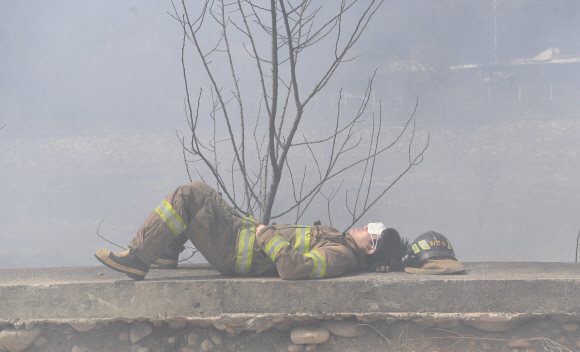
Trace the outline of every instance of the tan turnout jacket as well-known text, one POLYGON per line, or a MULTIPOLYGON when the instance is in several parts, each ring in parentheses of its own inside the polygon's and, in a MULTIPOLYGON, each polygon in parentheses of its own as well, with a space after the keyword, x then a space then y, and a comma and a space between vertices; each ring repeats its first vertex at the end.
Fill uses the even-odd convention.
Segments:
POLYGON ((299 279, 333 277, 347 274, 366 267, 363 254, 349 234, 343 233, 332 227, 319 225, 315 226, 303 226, 287 224, 271 224, 260 231, 256 236, 257 244, 253 250, 260 252, 255 264, 257 271, 267 269, 277 273, 284 279, 299 279))
POLYGON ((135 250, 138 257, 146 263, 151 265, 168 248, 179 249, 189 239, 215 269, 225 275, 248 276, 279 275, 284 279, 300 279, 333 277, 348 274, 366 267, 364 255, 350 235, 328 226, 304 226, 285 224, 270 224, 257 233, 258 222, 251 218, 243 217, 224 200, 218 193, 205 183, 195 182, 180 187, 165 198, 146 220, 129 246, 135 250))

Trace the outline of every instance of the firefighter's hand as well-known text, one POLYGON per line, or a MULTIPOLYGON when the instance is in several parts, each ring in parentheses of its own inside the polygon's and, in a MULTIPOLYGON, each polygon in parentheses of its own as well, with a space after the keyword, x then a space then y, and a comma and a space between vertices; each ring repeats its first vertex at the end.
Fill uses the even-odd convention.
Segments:
POLYGON ((260 232, 261 230, 262 229, 266 226, 262 224, 260 224, 256 229, 256 234, 260 232))

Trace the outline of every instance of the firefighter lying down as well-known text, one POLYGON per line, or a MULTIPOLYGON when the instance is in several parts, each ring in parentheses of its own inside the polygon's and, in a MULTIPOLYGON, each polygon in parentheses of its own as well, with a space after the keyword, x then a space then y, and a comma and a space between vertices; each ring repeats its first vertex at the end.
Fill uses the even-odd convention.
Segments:
POLYGON ((243 217, 212 188, 203 182, 195 182, 178 188, 166 197, 145 221, 129 245, 128 251, 117 253, 101 248, 94 254, 98 260, 111 269, 122 272, 136 280, 143 280, 152 264, 164 268, 176 268, 179 254, 187 240, 191 241, 213 268, 225 275, 242 276, 267 276, 278 275, 283 279, 329 278, 364 270, 383 272, 402 270, 420 274, 442 274, 463 271, 463 265, 457 261, 450 243, 443 235, 430 231, 420 236, 411 244, 392 228, 387 228, 381 223, 372 223, 367 226, 343 233, 332 227, 320 225, 302 226, 291 224, 276 224, 264 225, 251 218, 243 217))

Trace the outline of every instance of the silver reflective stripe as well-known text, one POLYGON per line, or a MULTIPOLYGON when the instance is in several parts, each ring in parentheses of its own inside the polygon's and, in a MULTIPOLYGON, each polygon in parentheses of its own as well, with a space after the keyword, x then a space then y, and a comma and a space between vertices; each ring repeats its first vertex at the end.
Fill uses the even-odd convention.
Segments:
POLYGON ((272 260, 276 259, 272 255, 274 254, 277 247, 281 244, 285 242, 287 243, 286 239, 282 237, 280 238, 279 238, 271 245, 267 254, 272 260))
POLYGON ((187 227, 177 212, 172 208, 171 204, 164 200, 159 205, 155 210, 176 235, 181 234, 187 227))
POLYGON ((317 278, 321 277, 321 273, 323 268, 323 260, 324 260, 317 251, 312 251, 314 252, 310 252, 316 259, 315 266, 316 264, 316 274, 312 276, 316 278, 317 278))

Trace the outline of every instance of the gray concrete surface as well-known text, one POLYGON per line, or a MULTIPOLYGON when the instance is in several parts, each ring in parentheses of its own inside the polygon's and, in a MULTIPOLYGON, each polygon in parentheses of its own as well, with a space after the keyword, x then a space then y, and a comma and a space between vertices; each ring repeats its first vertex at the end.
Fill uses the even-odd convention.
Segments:
POLYGON ((286 281, 279 278, 239 278, 223 276, 206 265, 188 265, 175 270, 152 269, 144 281, 135 281, 103 266, 91 267, 23 269, 0 269, 0 323, 14 323, 19 321, 64 322, 108 321, 137 319, 162 320, 181 320, 214 322, 262 317, 290 316, 319 317, 361 316, 378 317, 429 317, 439 319, 477 319, 507 320, 544 314, 580 316, 580 265, 572 263, 465 263, 466 273, 457 275, 423 276, 404 273, 360 273, 344 277, 319 280, 286 281))

